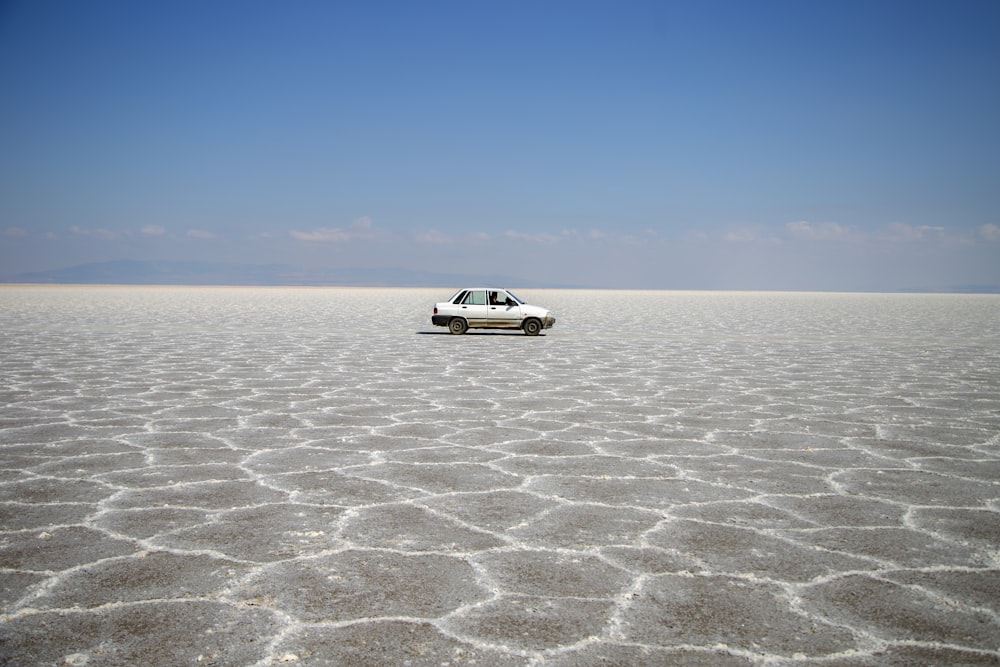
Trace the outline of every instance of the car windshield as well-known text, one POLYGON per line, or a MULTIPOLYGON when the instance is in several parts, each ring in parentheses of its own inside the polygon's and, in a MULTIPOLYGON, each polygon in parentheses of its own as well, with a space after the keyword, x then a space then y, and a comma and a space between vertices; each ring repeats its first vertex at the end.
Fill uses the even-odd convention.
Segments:
POLYGON ((508 290, 505 290, 505 292, 521 305, 525 304, 525 302, 513 293, 508 290))

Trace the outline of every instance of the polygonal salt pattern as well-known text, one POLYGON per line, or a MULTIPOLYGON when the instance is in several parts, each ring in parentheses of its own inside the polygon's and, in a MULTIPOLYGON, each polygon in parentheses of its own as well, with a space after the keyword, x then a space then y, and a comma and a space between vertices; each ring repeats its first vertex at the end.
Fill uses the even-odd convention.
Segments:
POLYGON ((559 323, 539 337, 477 330, 459 338, 429 325, 429 306, 447 295, 422 289, 49 287, 5 286, 0 295, 0 665, 557 665, 868 666, 895 665, 997 665, 1000 653, 1000 296, 534 291, 524 295, 555 310, 559 323))

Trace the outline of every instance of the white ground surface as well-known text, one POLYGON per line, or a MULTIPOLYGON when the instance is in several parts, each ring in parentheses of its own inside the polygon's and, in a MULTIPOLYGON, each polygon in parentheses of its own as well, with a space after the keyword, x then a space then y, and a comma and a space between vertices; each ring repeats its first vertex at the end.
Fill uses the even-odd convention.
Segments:
POLYGON ((384 289, 57 287, 7 286, 0 296, 0 665, 638 665, 998 665, 1000 657, 1000 296, 632 292, 514 290, 529 301, 554 309, 559 322, 542 337, 486 332, 457 337, 430 325, 431 306, 450 290, 384 289))

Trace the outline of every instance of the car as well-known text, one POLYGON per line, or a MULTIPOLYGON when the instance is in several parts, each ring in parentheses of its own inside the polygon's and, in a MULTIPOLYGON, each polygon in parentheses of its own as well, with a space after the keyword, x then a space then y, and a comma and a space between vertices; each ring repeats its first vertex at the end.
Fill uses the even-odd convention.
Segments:
POLYGON ((536 336, 544 329, 551 328, 557 320, 546 308, 527 304, 508 289, 482 287, 457 290, 448 301, 436 303, 433 310, 432 323, 437 326, 447 327, 452 334, 462 335, 470 328, 503 329, 520 329, 530 336, 536 336))

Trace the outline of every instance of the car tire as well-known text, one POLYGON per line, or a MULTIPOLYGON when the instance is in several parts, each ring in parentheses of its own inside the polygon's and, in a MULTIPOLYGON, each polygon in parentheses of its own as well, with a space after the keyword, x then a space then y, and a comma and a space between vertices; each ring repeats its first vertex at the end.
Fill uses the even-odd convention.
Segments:
POLYGON ((468 324, 464 319, 456 317, 451 319, 449 323, 449 332, 456 335, 462 335, 468 330, 468 324))
POLYGON ((537 336, 541 332, 542 326, 541 322, 537 319, 531 318, 524 322, 522 327, 526 335, 531 336, 537 336))

